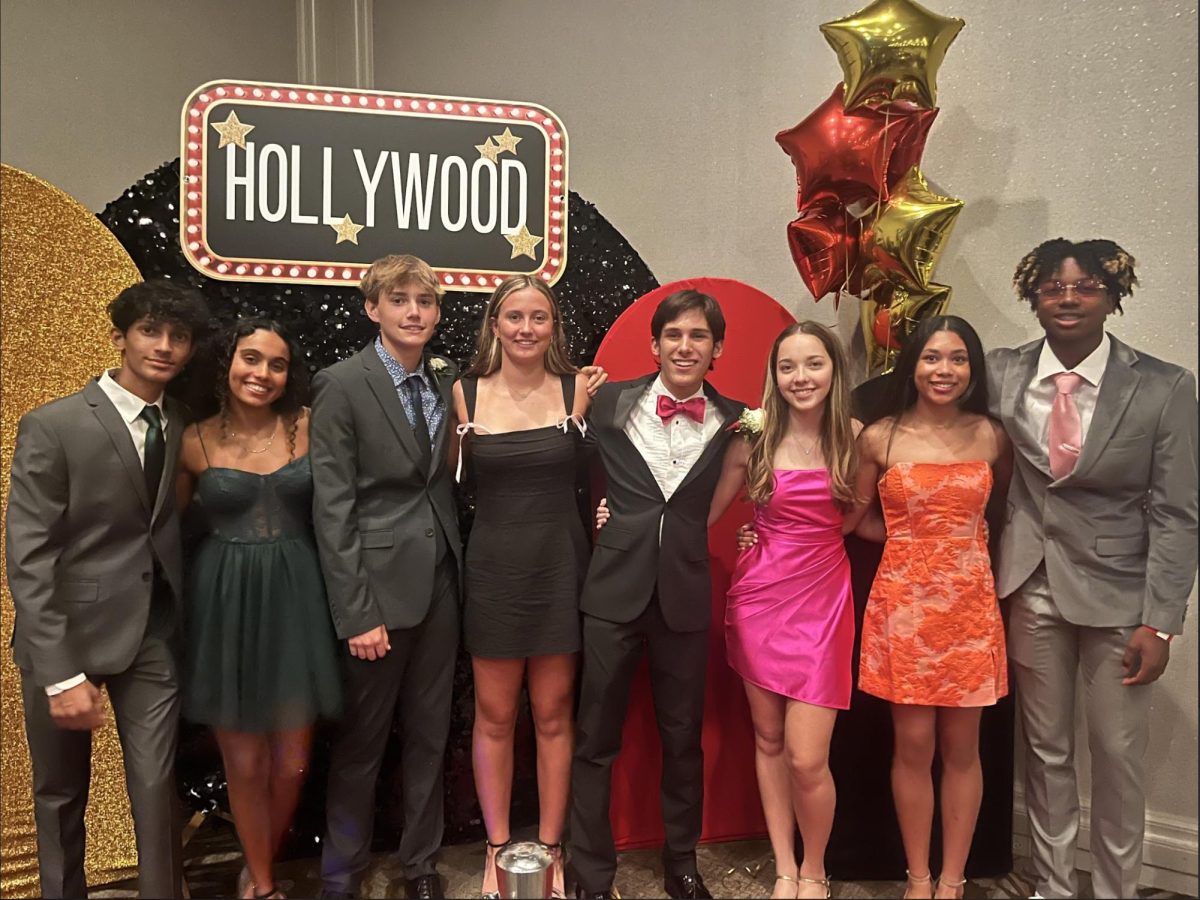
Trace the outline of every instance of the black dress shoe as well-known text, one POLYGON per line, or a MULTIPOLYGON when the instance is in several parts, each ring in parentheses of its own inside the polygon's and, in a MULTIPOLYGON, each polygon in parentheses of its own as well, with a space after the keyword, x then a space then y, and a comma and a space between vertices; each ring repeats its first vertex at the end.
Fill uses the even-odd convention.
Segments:
POLYGON ((694 874, 674 875, 666 875, 664 882, 664 889, 669 898, 704 898, 704 900, 710 900, 713 896, 704 883, 698 872, 694 874))
POLYGON ((582 886, 576 885, 575 894, 576 900, 612 900, 613 895, 610 890, 595 892, 587 892, 582 886))
POLYGON ((418 900, 444 900, 445 895, 438 874, 426 874, 406 881, 407 897, 412 898, 418 898, 418 900))

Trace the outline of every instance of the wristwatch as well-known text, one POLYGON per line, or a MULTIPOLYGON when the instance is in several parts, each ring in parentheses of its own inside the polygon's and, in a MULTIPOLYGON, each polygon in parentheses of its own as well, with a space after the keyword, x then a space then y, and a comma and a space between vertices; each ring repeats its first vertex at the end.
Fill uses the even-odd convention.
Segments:
POLYGON ((1142 627, 1150 631, 1159 638, 1169 643, 1173 639, 1174 635, 1172 634, 1157 630, 1148 625, 1143 625, 1142 627))

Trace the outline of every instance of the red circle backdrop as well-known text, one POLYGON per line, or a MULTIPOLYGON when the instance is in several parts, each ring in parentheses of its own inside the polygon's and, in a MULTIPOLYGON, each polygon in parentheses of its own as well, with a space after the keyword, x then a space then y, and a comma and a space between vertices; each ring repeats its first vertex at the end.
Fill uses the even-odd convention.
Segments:
MULTIPOLYGON (((738 500, 709 532, 713 593, 703 737, 704 761, 704 811, 702 841, 727 841, 763 835, 765 828, 755 776, 753 732, 741 679, 728 667, 725 651, 724 624, 725 597, 736 555, 735 528, 752 517, 749 506, 738 500)), ((727 322, 724 350, 707 379, 719 392, 753 407, 760 406, 766 364, 774 338, 796 319, 772 297, 739 281, 717 278, 695 278, 668 283, 638 299, 612 324, 595 357, 614 381, 636 378, 656 367, 650 351, 650 320, 660 300, 677 291, 692 288, 717 298, 727 322)), ((664 836, 660 808, 661 749, 644 659, 635 679, 623 735, 622 751, 614 766, 610 816, 618 849, 661 845, 664 836)))

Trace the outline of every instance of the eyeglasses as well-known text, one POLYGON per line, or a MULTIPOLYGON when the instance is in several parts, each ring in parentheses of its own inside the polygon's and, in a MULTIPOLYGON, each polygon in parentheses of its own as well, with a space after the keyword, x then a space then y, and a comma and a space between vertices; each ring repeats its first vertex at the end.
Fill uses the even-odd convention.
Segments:
POLYGON ((1086 299, 1095 299, 1107 293, 1107 287, 1102 283, 1091 280, 1080 280, 1071 285, 1055 281, 1042 285, 1035 289, 1034 293, 1043 299, 1056 300, 1064 298, 1069 291, 1073 291, 1078 297, 1086 299))

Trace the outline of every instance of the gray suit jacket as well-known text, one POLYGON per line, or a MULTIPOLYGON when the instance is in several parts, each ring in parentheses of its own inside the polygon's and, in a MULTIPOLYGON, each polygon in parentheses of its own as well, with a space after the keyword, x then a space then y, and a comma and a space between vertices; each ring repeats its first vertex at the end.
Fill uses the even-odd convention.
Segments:
POLYGON ((14 452, 6 527, 7 574, 15 608, 13 651, 16 664, 43 687, 82 673, 93 675, 116 674, 128 668, 142 642, 150 615, 155 558, 172 590, 178 622, 183 578, 178 518, 174 501, 173 477, 184 421, 182 409, 169 398, 165 401, 168 424, 164 468, 155 506, 151 509, 142 466, 125 422, 94 379, 81 391, 39 407, 21 418, 14 452))
POLYGON ((1072 473, 1055 482, 1050 473, 1047 448, 1020 416, 1026 391, 1036 373, 1043 340, 990 352, 987 357, 992 414, 1001 420, 1014 446, 1015 466, 1008 497, 1007 522, 999 541, 997 586, 998 596, 1005 597, 1017 590, 1044 559, 1054 601, 1067 621, 1093 627, 1119 627, 1143 624, 1168 633, 1181 633, 1186 603, 1197 571, 1197 402, 1195 377, 1187 370, 1139 352, 1112 337, 1112 350, 1080 456, 1072 473))
POLYGON ((337 637, 347 639, 383 624, 390 629, 416 627, 425 617, 433 596, 438 528, 444 533, 449 551, 461 568, 461 543, 446 453, 451 407, 451 389, 458 370, 448 359, 445 371, 432 375, 446 405, 446 413, 433 440, 432 465, 426 470, 412 429, 392 381, 371 342, 357 354, 318 373, 314 380, 315 393, 310 430, 310 454, 314 480, 314 528, 337 637))

